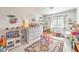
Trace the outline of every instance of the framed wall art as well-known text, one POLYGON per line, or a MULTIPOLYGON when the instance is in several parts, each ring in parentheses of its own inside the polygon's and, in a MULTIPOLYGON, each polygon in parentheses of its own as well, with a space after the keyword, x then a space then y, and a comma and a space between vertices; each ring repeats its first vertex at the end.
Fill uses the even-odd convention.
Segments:
POLYGON ((8 16, 10 20, 9 19, 10 24, 14 24, 18 22, 18 20, 16 16, 14 15, 8 15, 8 16))

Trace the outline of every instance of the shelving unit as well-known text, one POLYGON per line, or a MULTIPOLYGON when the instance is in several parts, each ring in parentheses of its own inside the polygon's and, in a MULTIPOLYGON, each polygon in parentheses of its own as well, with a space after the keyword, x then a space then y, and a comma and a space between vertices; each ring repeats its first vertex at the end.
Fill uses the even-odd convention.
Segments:
POLYGON ((21 33, 20 29, 12 29, 14 30, 10 30, 6 31, 6 35, 7 43, 6 47, 7 51, 12 49, 20 45, 21 45, 21 35, 20 31, 21 33))

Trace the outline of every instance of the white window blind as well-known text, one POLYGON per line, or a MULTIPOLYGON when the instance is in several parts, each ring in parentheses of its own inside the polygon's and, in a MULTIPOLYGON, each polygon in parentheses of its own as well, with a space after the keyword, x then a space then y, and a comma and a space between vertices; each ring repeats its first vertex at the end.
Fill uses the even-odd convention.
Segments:
POLYGON ((55 16, 53 17, 52 18, 51 23, 51 27, 54 31, 59 32, 63 34, 64 32, 64 16, 55 16))

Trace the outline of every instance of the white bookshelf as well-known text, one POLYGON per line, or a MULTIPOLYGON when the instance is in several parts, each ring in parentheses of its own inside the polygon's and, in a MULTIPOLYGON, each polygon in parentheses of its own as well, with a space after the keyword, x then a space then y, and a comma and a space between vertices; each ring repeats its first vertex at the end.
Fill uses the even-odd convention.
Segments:
MULTIPOLYGON (((21 45, 21 35, 20 31, 21 33, 20 29, 15 29, 11 31, 16 31, 16 30, 20 32, 18 34, 20 35, 17 37, 13 37, 7 38, 7 42, 6 49, 8 51, 20 45, 21 45)), ((6 33, 10 31, 9 30, 7 31, 6 32, 6 33)))

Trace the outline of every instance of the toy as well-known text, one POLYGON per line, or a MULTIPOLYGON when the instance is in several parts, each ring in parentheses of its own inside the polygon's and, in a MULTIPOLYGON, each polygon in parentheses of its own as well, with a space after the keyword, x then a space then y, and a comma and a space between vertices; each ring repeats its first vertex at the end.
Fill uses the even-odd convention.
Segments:
POLYGON ((4 48, 6 47, 6 40, 4 36, 2 34, 0 41, 0 46, 4 48))
POLYGON ((73 42, 77 40, 79 41, 79 25, 78 24, 74 24, 71 28, 71 32, 67 38, 69 39, 71 46, 72 49, 73 47, 74 42, 73 44, 73 42))
POLYGON ((49 49, 50 39, 49 41, 50 37, 49 36, 41 35, 40 43, 40 47, 41 51, 48 51, 49 49))

